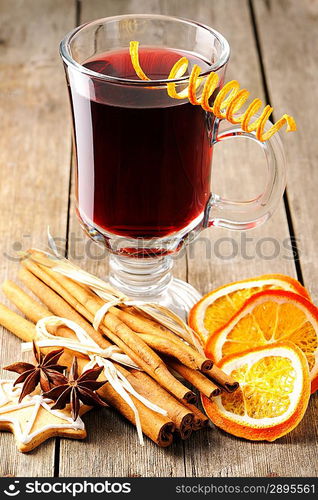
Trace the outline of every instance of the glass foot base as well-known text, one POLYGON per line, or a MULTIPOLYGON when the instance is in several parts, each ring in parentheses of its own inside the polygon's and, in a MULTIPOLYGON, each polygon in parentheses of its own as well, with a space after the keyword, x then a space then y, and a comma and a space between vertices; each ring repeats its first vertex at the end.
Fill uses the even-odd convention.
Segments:
POLYGON ((162 295, 162 297, 159 296, 155 298, 154 302, 158 303, 167 307, 180 316, 183 320, 187 321, 189 311, 193 306, 196 303, 203 297, 193 286, 186 282, 177 278, 173 278, 169 286, 166 291, 162 295))
POLYGON ((137 294, 135 295, 136 299, 147 302, 157 303, 170 309, 184 320, 187 321, 189 311, 193 306, 196 303, 201 299, 202 295, 192 286, 186 282, 177 278, 173 278, 167 288, 159 295, 143 295, 137 294))

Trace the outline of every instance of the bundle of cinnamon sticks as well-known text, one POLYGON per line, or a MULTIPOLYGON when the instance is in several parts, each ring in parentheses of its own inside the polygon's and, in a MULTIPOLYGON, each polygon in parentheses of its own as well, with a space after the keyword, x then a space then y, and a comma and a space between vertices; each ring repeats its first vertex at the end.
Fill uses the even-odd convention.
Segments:
MULTIPOLYGON (((102 319, 96 331, 93 326, 95 316, 104 304, 103 300, 88 287, 56 272, 50 264, 46 265, 46 255, 41 253, 41 265, 34 257, 39 251, 29 251, 29 258, 22 261, 18 277, 23 283, 41 302, 35 300, 12 281, 3 282, 2 288, 9 300, 25 315, 26 319, 0 304, 0 324, 23 340, 28 342, 37 339, 35 324, 41 319, 53 315, 75 321, 103 350, 114 344, 130 358, 139 369, 127 368, 114 361, 118 371, 123 374, 136 391, 153 403, 166 410, 167 416, 162 415, 147 407, 135 397, 131 396, 139 413, 142 430, 147 436, 160 446, 168 446, 172 443, 174 433, 178 432, 183 440, 189 438, 193 430, 198 430, 208 425, 208 419, 196 405, 198 395, 186 386, 187 382, 210 399, 217 396, 223 391, 231 392, 237 389, 238 384, 192 346, 174 333, 143 313, 138 308, 122 304, 110 307, 102 319)), ((135 425, 135 415, 131 408, 108 382, 98 392, 107 402, 135 425)), ((74 332, 65 326, 51 327, 51 334, 67 338, 74 338, 74 332)), ((72 359, 70 352, 65 350, 61 364, 70 366, 72 359)), ((78 354, 81 368, 88 361, 83 354, 78 354)), ((45 352, 51 349, 46 347, 45 352)))

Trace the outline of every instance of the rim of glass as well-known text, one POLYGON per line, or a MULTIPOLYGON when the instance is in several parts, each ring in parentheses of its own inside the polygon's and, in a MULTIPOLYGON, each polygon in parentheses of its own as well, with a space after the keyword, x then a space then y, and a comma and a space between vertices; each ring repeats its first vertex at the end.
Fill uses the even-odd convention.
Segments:
POLYGON ((215 63, 210 65, 209 69, 201 72, 199 76, 202 77, 209 75, 212 71, 217 71, 223 67, 228 61, 230 54, 230 49, 228 41, 219 32, 204 24, 184 18, 175 16, 168 16, 156 14, 127 14, 102 18, 82 24, 67 34, 60 43, 60 55, 65 63, 72 66, 83 74, 109 82, 123 85, 150 86, 158 86, 173 82, 174 83, 182 83, 188 81, 190 76, 186 76, 174 79, 140 80, 127 79, 103 74, 93 71, 87 68, 74 60, 71 55, 69 47, 73 37, 80 31, 86 27, 101 23, 105 21, 118 20, 126 18, 147 18, 168 19, 180 21, 186 24, 202 28, 208 31, 219 41, 221 48, 221 53, 218 59, 215 63))

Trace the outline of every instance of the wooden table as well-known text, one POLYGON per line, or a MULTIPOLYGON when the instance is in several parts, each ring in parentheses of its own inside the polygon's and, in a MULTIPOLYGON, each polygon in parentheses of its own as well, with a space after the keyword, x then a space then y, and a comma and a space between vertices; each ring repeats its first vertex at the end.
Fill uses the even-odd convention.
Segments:
MULTIPOLYGON (((0 0, 0 100, 1 118, 0 149, 1 279, 15 278, 17 270, 16 250, 33 246, 44 248, 47 242, 46 229, 48 225, 67 255, 89 270, 103 277, 107 275, 107 259, 84 238, 74 215, 70 119, 63 70, 58 54, 58 44, 63 35, 77 25, 95 18, 134 12, 148 12, 170 14, 194 19, 210 25, 223 33, 233 49, 227 79, 234 77, 255 96, 264 97, 274 105, 276 118, 286 111, 295 116, 300 131, 284 138, 289 162, 287 195, 274 216, 266 225, 245 234, 238 234, 220 229, 207 230, 176 263, 176 273, 204 292, 227 282, 264 273, 282 272, 298 278, 308 287, 314 300, 318 301, 318 268, 315 249, 318 243, 317 192, 318 181, 316 136, 317 132, 318 68, 317 36, 318 4, 317 0, 220 0, 81 0, 0 0)), ((145 447, 139 446, 134 428, 109 409, 97 410, 84 416, 89 438, 82 442, 61 439, 51 440, 28 455, 18 454, 11 433, 0 433, 1 455, 0 474, 18 476, 298 476, 317 475, 317 395, 311 401, 306 416, 296 430, 274 443, 255 443, 239 440, 214 428, 194 435, 188 442, 177 441, 170 449, 160 449, 147 439, 145 447)), ((260 191, 262 180, 262 159, 254 147, 230 142, 215 149, 213 191, 243 199, 260 191)), ((20 342, 5 331, 1 335, 1 366, 17 358, 20 342)))

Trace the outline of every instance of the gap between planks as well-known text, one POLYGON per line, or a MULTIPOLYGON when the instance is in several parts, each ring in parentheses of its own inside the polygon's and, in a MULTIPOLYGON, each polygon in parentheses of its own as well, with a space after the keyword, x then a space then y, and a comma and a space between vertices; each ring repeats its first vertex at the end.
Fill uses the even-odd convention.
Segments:
MULTIPOLYGON (((287 188, 286 187, 283 197, 286 216, 293 252, 295 268, 297 274, 297 278, 304 287, 304 281, 299 252, 295 230, 292 218, 290 205, 287 188)), ((259 34, 258 27, 253 4, 253 0, 248 0, 248 3, 251 21, 259 63, 262 82, 265 98, 267 103, 271 103, 269 87, 266 76, 266 72, 263 61, 263 57, 259 34)), ((275 113, 272 113, 271 121, 275 122, 275 113)))

